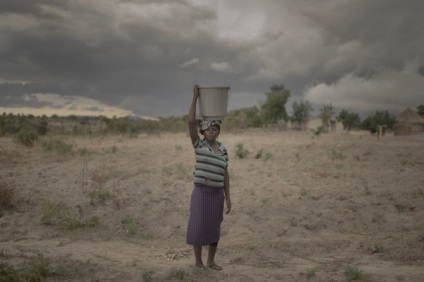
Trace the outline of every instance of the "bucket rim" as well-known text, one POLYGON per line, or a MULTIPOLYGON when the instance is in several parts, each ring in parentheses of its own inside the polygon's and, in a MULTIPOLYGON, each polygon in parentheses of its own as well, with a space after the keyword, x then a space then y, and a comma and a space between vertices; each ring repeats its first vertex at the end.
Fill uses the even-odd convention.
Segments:
POLYGON ((219 88, 230 89, 230 86, 199 86, 199 89, 204 89, 219 88))

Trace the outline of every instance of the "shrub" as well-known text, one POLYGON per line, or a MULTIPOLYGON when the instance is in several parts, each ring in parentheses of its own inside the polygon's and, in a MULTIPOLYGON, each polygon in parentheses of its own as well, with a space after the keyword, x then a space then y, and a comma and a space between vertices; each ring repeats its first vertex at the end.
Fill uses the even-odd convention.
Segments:
POLYGON ((22 128, 15 137, 16 142, 17 142, 26 146, 30 147, 36 144, 38 140, 38 135, 36 131, 32 128, 22 128))
POLYGON ((43 142, 42 145, 43 148, 49 151, 55 151, 58 153, 63 155, 71 153, 73 149, 73 145, 67 143, 61 139, 51 139, 43 142))

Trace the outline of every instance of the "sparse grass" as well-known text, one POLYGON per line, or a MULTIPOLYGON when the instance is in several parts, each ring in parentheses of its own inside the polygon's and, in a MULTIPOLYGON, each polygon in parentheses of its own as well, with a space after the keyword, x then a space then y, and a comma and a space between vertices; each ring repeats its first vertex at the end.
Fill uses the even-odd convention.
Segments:
POLYGON ((146 240, 150 240, 154 239, 154 233, 150 231, 145 231, 141 232, 141 237, 146 240))
POLYGON ((56 152, 61 155, 66 155, 72 153, 73 149, 73 145, 67 143, 62 139, 59 138, 53 139, 52 138, 42 142, 42 146, 45 150, 49 151, 53 151, 56 152))
POLYGON ((121 222, 125 231, 126 231, 127 235, 133 236, 134 235, 137 233, 137 224, 136 220, 132 217, 128 215, 121 221, 121 222))
POLYGON ((0 178, 0 211, 3 209, 8 209, 12 207, 13 205, 13 201, 15 193, 15 184, 12 182, 4 181, 0 178))
POLYGON ((396 208, 398 212, 404 212, 408 210, 408 206, 404 204, 400 203, 395 203, 395 208, 396 208))
POLYGON ((300 194, 301 196, 307 198, 311 197, 310 196, 310 193, 307 189, 303 187, 302 189, 301 187, 300 194))
POLYGON ((417 196, 424 197, 424 190, 420 188, 419 188, 412 194, 415 196, 417 196))
POLYGON ((148 282, 152 281, 153 277, 152 278, 153 273, 149 271, 144 271, 142 275, 142 281, 144 282, 148 282))
POLYGON ((43 204, 42 209, 43 207, 43 211, 41 219, 42 224, 47 225, 52 225, 57 224, 60 219, 64 217, 65 217, 66 209, 65 205, 61 202, 59 202, 47 200, 43 204))
POLYGON ((68 259, 61 258, 49 259, 39 252, 34 255, 29 256, 25 254, 20 254, 17 258, 22 261, 13 265, 8 262, 0 262, 0 281, 2 282, 35 281, 33 282, 51 280, 49 279, 58 280, 78 279, 83 277, 85 273, 89 273, 93 269, 89 263, 82 263, 68 260, 68 259))
POLYGON ((264 207, 266 205, 269 200, 269 198, 262 198, 260 199, 261 203, 261 207, 264 207))
POLYGON ((373 244, 375 245, 369 247, 369 251, 372 253, 383 253, 383 246, 381 244, 377 243, 373 244))
POLYGON ((273 158, 273 156, 270 152, 266 152, 262 155, 261 159, 262 157, 262 160, 267 161, 273 158))
POLYGON ((97 201, 101 203, 101 204, 105 204, 107 200, 108 201, 112 199, 112 194, 108 191, 103 190, 99 189, 95 189, 88 192, 88 196, 90 199, 90 203, 94 203, 97 201))
POLYGON ((45 281, 49 276, 53 276, 50 266, 50 262, 40 253, 35 257, 27 260, 16 267, 7 263, 0 263, 0 274, 1 281, 45 281))
POLYGON ((251 153, 246 149, 244 148, 244 144, 240 142, 235 145, 235 152, 236 156, 240 158, 244 158, 248 156, 251 153))
POLYGON ((363 156, 371 156, 372 155, 372 151, 370 150, 366 150, 363 154, 363 156))
POLYGON ((88 156, 90 153, 87 148, 83 147, 84 148, 79 148, 79 155, 82 157, 88 156))
POLYGON ((169 176, 173 175, 177 177, 177 179, 183 180, 187 180, 191 179, 191 175, 188 172, 185 166, 181 163, 176 163, 162 168, 162 172, 168 175, 169 176))
POLYGON ((180 268, 178 269, 172 269, 169 275, 169 279, 171 279, 184 280, 184 279, 187 275, 186 271, 184 269, 180 268))
POLYGON ((90 227, 94 227, 100 224, 99 218, 95 216, 85 220, 78 219, 70 215, 66 206, 62 202, 46 201, 43 204, 43 212, 41 220, 42 224, 47 225, 57 225, 59 228, 72 231, 73 230, 80 228, 90 227))
POLYGON ((310 279, 315 276, 316 272, 316 270, 312 268, 308 268, 307 270, 306 268, 305 274, 307 279, 310 279))
POLYGON ((345 268, 345 272, 344 273, 348 281, 361 281, 365 280, 367 275, 366 275, 364 271, 358 267, 349 265, 345 268))
POLYGON ((114 154, 118 152, 118 147, 115 145, 114 145, 109 148, 103 149, 103 152, 109 154, 114 154))
POLYGON ((335 159, 339 160, 343 160, 347 157, 340 152, 336 150, 332 149, 329 153, 330 158, 334 160, 335 159))

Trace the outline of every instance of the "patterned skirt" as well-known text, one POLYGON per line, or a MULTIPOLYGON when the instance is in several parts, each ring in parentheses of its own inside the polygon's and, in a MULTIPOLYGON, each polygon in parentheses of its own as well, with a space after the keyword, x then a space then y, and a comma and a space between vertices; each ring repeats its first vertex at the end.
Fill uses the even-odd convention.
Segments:
POLYGON ((220 238, 220 227, 223 220, 224 200, 224 188, 211 188, 199 185, 195 185, 191 196, 190 213, 189 221, 187 229, 186 244, 198 246, 201 245, 203 246, 218 242, 220 238))

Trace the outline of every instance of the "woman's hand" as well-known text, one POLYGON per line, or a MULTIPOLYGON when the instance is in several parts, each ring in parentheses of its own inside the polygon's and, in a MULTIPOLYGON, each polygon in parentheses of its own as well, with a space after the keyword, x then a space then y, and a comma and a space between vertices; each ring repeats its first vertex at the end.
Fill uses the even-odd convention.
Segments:
POLYGON ((227 206, 226 214, 229 214, 231 210, 232 204, 231 205, 231 201, 228 197, 226 200, 226 208, 227 206))
POLYGON ((198 98, 199 96, 199 87, 196 83, 193 88, 193 96, 194 98, 198 98))

